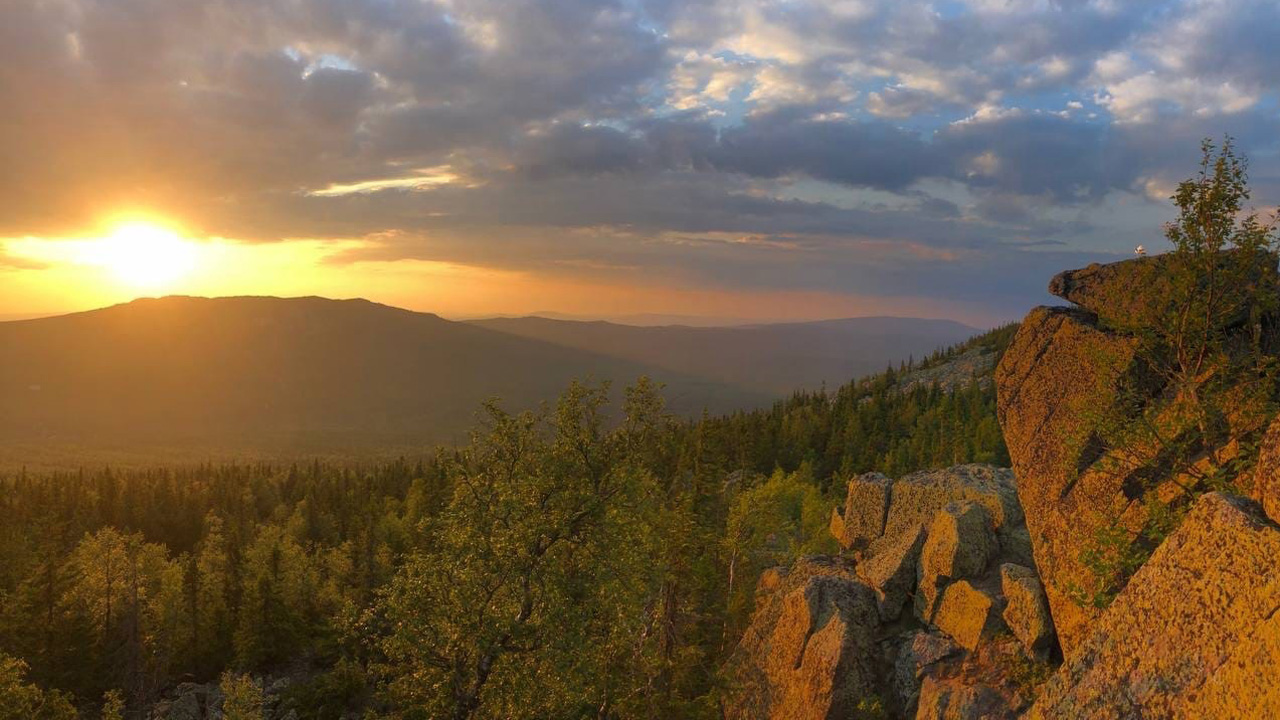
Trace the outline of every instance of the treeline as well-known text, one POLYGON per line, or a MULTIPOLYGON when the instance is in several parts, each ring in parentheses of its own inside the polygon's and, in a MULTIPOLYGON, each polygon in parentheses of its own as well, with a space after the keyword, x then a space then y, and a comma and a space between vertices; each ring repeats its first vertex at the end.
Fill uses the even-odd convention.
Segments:
POLYGON ((86 717, 99 717, 109 692, 123 696, 125 716, 137 717, 178 681, 215 681, 226 670, 294 677, 278 707, 303 717, 336 718, 347 713, 402 717, 719 717, 720 667, 746 624, 758 571, 803 553, 829 550, 826 517, 847 475, 875 469, 891 474, 967 461, 1008 462, 994 415, 994 391, 988 375, 970 378, 948 390, 909 379, 975 348, 999 355, 1013 332, 1003 327, 966 345, 827 392, 799 394, 766 410, 684 423, 663 412, 657 390, 645 381, 628 390, 621 421, 610 420, 605 389, 575 386, 543 412, 512 415, 493 405, 469 446, 440 450, 426 460, 361 467, 236 465, 124 473, 101 471, 0 480, 0 706, 43 688, 63 694, 86 717))
POLYGON ((845 385, 832 392, 799 393, 769 409, 704 419, 691 430, 697 440, 715 445, 714 457, 727 469, 766 475, 777 467, 792 472, 806 463, 825 491, 849 475, 875 470, 894 477, 919 469, 949 466, 970 461, 1008 466, 1008 454, 995 414, 995 395, 991 369, 1012 340, 1018 326, 1011 323, 930 356, 918 364, 910 360, 895 368, 845 385), (950 391, 935 383, 911 383, 912 377, 976 352, 991 358, 985 371, 970 378, 961 378, 950 391))

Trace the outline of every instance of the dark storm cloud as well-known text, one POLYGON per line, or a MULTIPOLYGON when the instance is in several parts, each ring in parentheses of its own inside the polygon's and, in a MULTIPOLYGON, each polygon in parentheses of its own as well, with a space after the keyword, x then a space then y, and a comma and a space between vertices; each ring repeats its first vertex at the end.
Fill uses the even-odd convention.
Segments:
POLYGON ((1253 156, 1259 204, 1275 203, 1280 192, 1276 97, 1280 55, 1267 33, 1280 19, 1272 2, 1223 3, 1003 0, 958 2, 711 0, 61 0, 0 5, 0 236, 73 234, 121 207, 177 217, 192 231, 263 242, 295 237, 376 237, 370 250, 337 260, 416 257, 554 272, 567 268, 628 268, 693 284, 952 296, 1001 303, 1041 296, 1041 272, 1112 250, 1093 214, 1118 222, 1152 215, 1151 199, 1192 169, 1199 137, 1231 132, 1253 156))

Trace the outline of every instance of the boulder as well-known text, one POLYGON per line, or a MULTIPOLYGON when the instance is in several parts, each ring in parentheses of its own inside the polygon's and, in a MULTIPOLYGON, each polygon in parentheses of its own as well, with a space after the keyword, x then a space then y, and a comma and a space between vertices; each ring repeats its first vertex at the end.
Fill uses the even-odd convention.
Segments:
POLYGON ((893 537, 912 526, 930 523, 937 512, 954 501, 971 500, 987 510, 993 526, 999 531, 1023 524, 1023 514, 1013 473, 1007 469, 981 464, 965 464, 941 470, 921 471, 904 476, 893 483, 884 532, 885 537, 893 537))
POLYGON ((845 505, 834 510, 831 522, 831 533, 845 549, 861 549, 884 534, 886 517, 890 498, 890 489, 893 481, 880 473, 867 473, 849 480, 845 505))
POLYGON ((920 692, 916 720, 1002 720, 1015 718, 1017 714, 1007 703, 1005 697, 993 688, 980 684, 970 684, 959 678, 942 679, 930 676, 924 679, 920 692))
POLYGON ((896 620, 915 586, 917 567, 926 536, 925 529, 921 524, 905 531, 881 547, 878 553, 859 565, 857 570, 858 574, 873 590, 876 594, 880 618, 886 622, 896 620))
POLYGON ((982 505, 967 500, 949 504, 937 513, 929 526, 928 535, 921 551, 918 574, 919 590, 916 597, 916 609, 918 617, 927 622, 932 620, 938 595, 937 590, 951 580, 980 575, 998 548, 988 512, 982 505))
POLYGON ((851 716, 859 701, 875 693, 876 674, 874 659, 879 621, 875 593, 855 577, 852 564, 839 558, 815 557, 802 559, 782 579, 775 591, 760 598, 752 621, 729 663, 733 689, 726 701, 725 717, 731 720, 820 720, 851 716))
POLYGON ((844 548, 864 551, 868 557, 879 553, 881 544, 892 542, 915 526, 929 523, 937 511, 954 501, 972 500, 986 507, 1002 540, 1005 533, 1021 526, 1023 518, 1013 474, 1010 470, 982 464, 966 464, 940 470, 920 471, 894 481, 878 473, 870 473, 856 477, 849 482, 845 504, 832 512, 831 531, 844 548))
POLYGON ((1081 561, 1081 555, 1095 539, 1099 530, 1121 515, 1136 499, 1125 496, 1123 476, 1102 466, 1103 449, 1099 435, 1104 413, 1115 406, 1127 384, 1140 381, 1136 339, 1100 331, 1090 314, 1077 309, 1041 307, 1029 313, 996 369, 997 411, 1018 482, 1017 490, 1034 550, 1034 558, 1064 652, 1070 652, 1098 612, 1078 604, 1070 597, 1073 587, 1087 587, 1094 577, 1081 561))
POLYGON ((942 592, 933 617, 933 624, 963 647, 971 651, 975 650, 982 641, 991 636, 1001 628, 1000 616, 996 601, 989 593, 976 587, 965 579, 949 584, 942 592))
POLYGON ((953 579, 974 576, 982 573, 991 557, 997 552, 998 547, 989 515, 984 507, 972 501, 963 501, 950 504, 936 514, 930 526, 927 540, 922 551, 921 567, 926 577, 953 579))
MULTIPOLYGON (((1176 275, 1179 258, 1171 253, 1106 264, 1093 264, 1085 268, 1062 272, 1051 280, 1048 291, 1095 314, 1106 327, 1128 331, 1149 329, 1164 321, 1177 303, 1173 279, 1176 275)), ((1277 280, 1277 258, 1271 253, 1258 253, 1252 273, 1256 282, 1275 284, 1277 280)), ((1244 312, 1232 321, 1241 322, 1248 318, 1244 312)))
POLYGON ((893 686, 900 707, 907 709, 911 708, 920 689, 921 680, 931 667, 943 660, 955 656, 961 650, 948 636, 932 631, 919 630, 909 633, 898 650, 893 667, 893 686))
POLYGON ((1006 603, 1002 618, 1031 657, 1042 660, 1047 658, 1053 642, 1053 625, 1043 587, 1032 568, 1010 563, 1005 563, 1000 566, 1002 590, 1006 603))
POLYGON ((1273 680, 1280 672, 1280 583, 1276 579, 1276 559, 1280 557, 1280 529, 1265 519, 1256 505, 1242 499, 1211 492, 1198 499, 1180 526, 1160 545, 1101 616, 1088 628, 1028 713, 1028 718, 1253 718, 1280 717, 1280 697, 1273 680))

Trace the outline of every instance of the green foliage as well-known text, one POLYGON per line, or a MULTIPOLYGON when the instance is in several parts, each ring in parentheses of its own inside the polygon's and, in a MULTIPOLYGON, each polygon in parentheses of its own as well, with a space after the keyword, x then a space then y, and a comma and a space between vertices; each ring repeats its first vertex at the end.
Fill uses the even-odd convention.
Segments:
POLYGON ((888 720, 890 716, 884 705, 883 700, 878 696, 874 695, 860 698, 854 709, 853 720, 888 720))
POLYGON ((1005 327, 957 348, 830 391, 804 393, 759 412, 688 422, 666 416, 653 386, 644 381, 630 391, 622 413, 609 412, 602 388, 574 386, 556 407, 517 416, 490 405, 484 430, 463 447, 436 450, 419 462, 391 462, 362 467, 330 464, 202 466, 122 473, 114 470, 0 478, 0 650, 24 659, 32 685, 88 708, 117 687, 128 709, 141 711, 184 676, 206 683, 231 668, 257 676, 301 672, 278 706, 320 719, 377 711, 389 717, 447 718, 461 707, 475 717, 719 718, 720 669, 750 616, 759 569, 829 548, 828 514, 848 474, 873 469, 893 474, 969 461, 1008 462, 994 415, 994 394, 989 371, 940 387, 927 374, 965 353, 1001 353, 1014 329, 1005 327))
POLYGON ((727 589, 729 596, 727 625, 731 636, 739 635, 752 608, 755 580, 766 567, 788 564, 801 555, 838 551, 838 547, 828 531, 831 505, 818 490, 806 465, 800 471, 788 473, 778 470, 765 482, 737 493, 731 503, 723 543, 728 568, 727 589))
POLYGON ((104 694, 103 704, 100 715, 101 720, 124 720, 124 703, 122 694, 116 690, 111 690, 104 694))
POLYGON ((650 559, 658 552, 650 518, 657 489, 648 444, 659 435, 664 420, 653 387, 642 383, 630 396, 622 426, 610 431, 603 423, 607 389, 573 385, 553 411, 510 415, 489 404, 487 424, 450 470, 454 496, 430 529, 428 547, 410 559, 389 590, 385 610, 398 630, 385 644, 396 678, 393 688, 399 698, 435 717, 564 717, 612 704, 634 692, 635 675, 627 670, 632 649, 645 630, 645 605, 660 580, 650 559))
POLYGON ((1000 676, 1017 689, 1023 698, 1032 700, 1039 695, 1040 688, 1047 682, 1057 669, 1054 664, 1046 660, 1037 660, 1019 652, 998 655, 1001 660, 1001 666, 1000 676))
POLYGON ((329 670, 319 674, 313 678, 291 684, 284 694, 278 712, 283 715, 292 710, 300 716, 317 720, 336 720, 358 714, 370 702, 372 679, 367 669, 360 663, 343 657, 329 670))
POLYGON ((1105 608, 1123 588, 1129 578, 1145 561, 1149 555, 1149 547, 1136 541, 1129 530, 1116 523, 1100 528, 1082 552, 1080 560, 1091 576, 1090 587, 1083 587, 1078 584, 1072 584, 1067 588, 1071 597, 1078 605, 1105 608))
POLYGON ((25 683, 27 667, 22 661, 6 656, 0 655, 0 720, 75 720, 77 715, 74 708, 64 695, 56 691, 46 691, 33 684, 25 683))
POLYGON ((1246 160, 1236 154, 1230 137, 1219 148, 1207 140, 1202 143, 1202 162, 1196 175, 1180 183, 1172 198, 1180 213, 1164 230, 1174 249, 1165 259, 1168 307, 1164 317, 1137 333, 1142 371, 1129 380, 1115 408, 1099 410, 1099 440, 1106 459, 1103 467, 1120 476, 1127 497, 1143 502, 1146 520, 1139 529, 1121 527, 1119 517, 1098 533, 1079 558, 1095 577, 1090 588, 1073 587, 1072 597, 1081 604, 1105 607, 1171 530, 1197 495, 1212 490, 1237 490, 1235 484, 1256 462, 1258 440, 1269 418, 1275 416, 1278 363, 1268 339, 1280 303, 1275 282, 1276 218, 1266 221, 1243 209, 1250 196, 1246 160))
POLYGON ((957 381, 948 388, 926 381, 911 382, 915 377, 966 354, 984 353, 993 361, 998 360, 1016 332, 1017 325, 1007 325, 926 359, 919 367, 913 363, 849 383, 833 391, 800 393, 767 409, 702 420, 697 427, 701 443, 712 449, 712 458, 724 473, 741 472, 768 475, 778 468, 791 472, 808 463, 817 482, 826 491, 838 484, 837 479, 872 470, 896 477, 915 470, 944 467, 969 461, 1008 465, 1008 453, 995 413, 995 391, 990 370, 957 381))
POLYGON ((263 720, 265 699, 261 686, 252 678, 245 674, 226 672, 220 678, 219 687, 223 695, 223 717, 227 720, 263 720))

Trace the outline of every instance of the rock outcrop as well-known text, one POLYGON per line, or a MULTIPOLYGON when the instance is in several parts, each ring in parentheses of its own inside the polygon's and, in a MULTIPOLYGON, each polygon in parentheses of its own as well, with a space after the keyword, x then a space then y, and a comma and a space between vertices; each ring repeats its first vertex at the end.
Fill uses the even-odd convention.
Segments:
POLYGON ((844 506, 833 515, 831 528, 852 559, 808 558, 788 569, 769 569, 760 579, 756 615, 735 653, 731 675, 735 685, 727 713, 730 718, 854 718, 869 707, 883 707, 893 717, 927 717, 1005 717, 1025 704, 1013 682, 992 658, 1025 654, 1020 643, 1004 632, 1004 599, 1001 562, 1031 562, 1029 540, 1011 472, 984 465, 965 465, 943 470, 911 474, 895 481, 874 473, 851 479, 844 506), (993 655, 986 650, 993 642, 1005 649, 993 655), (922 695, 921 682, 933 682, 922 695))
MULTIPOLYGON (((1198 433, 1189 466, 1162 460, 1162 442, 1130 437, 1122 446, 1106 447, 1103 421, 1125 423, 1141 414, 1164 439, 1195 429, 1182 409, 1184 396, 1162 387, 1139 353, 1139 337, 1165 320, 1171 309, 1168 256, 1087 268, 1058 275, 1049 288, 1079 308, 1037 308, 1029 314, 996 370, 997 410, 1013 464, 1036 567, 1002 566, 1003 619, 1030 655, 1043 658, 1047 621, 1055 627, 1065 660, 1026 715, 1031 718, 1280 718, 1280 694, 1271 679, 1280 673, 1280 583, 1275 576, 1280 544, 1280 421, 1248 389, 1226 388, 1225 423, 1240 440, 1206 440, 1198 433), (1097 579, 1086 551, 1097 549, 1101 531, 1120 532, 1119 543, 1134 538, 1157 519, 1166 524, 1141 539, 1165 538, 1132 576, 1104 610, 1071 596, 1097 579), (1212 462, 1246 460, 1249 446, 1265 427, 1254 468, 1227 466, 1232 474, 1213 487, 1233 486, 1256 500, 1214 492, 1195 497, 1197 479, 1212 462), (1173 511, 1158 515, 1150 509, 1153 496, 1173 511)), ((1276 344, 1274 315, 1227 318, 1227 353, 1276 344)), ((1277 285, 1275 256, 1260 254, 1252 281, 1277 285)))
POLYGON ((910 708, 916 704, 922 681, 930 671, 942 661, 955 657, 961 650, 957 644, 944 634, 935 631, 915 630, 898 639, 896 658, 893 665, 893 688, 899 708, 910 708))
POLYGON ((1008 470, 980 464, 969 464, 938 470, 915 472, 894 481, 876 472, 858 476, 849 482, 845 504, 833 514, 833 534, 843 547, 874 555, 879 551, 874 545, 880 542, 892 542, 903 533, 917 526, 930 523, 937 512, 950 503, 969 499, 987 509, 1002 544, 1009 544, 1012 548, 1027 541, 1019 539, 1016 530, 1024 524, 1013 473, 1008 470))
POLYGON ((1072 600, 1072 588, 1087 586, 1092 577, 1080 557, 1099 529, 1124 512, 1133 499, 1125 496, 1123 478, 1102 465, 1103 449, 1098 435, 1106 412, 1119 402, 1123 387, 1137 373, 1137 340, 1100 331, 1093 317, 1084 311, 1064 308, 1037 308, 1028 315, 996 370, 997 410, 1018 482, 1018 492, 1034 552, 1034 557, 1064 652, 1070 652, 1097 612, 1072 600))
POLYGON ((1158 549, 1081 639, 1079 648, 1047 684, 1028 718, 1280 718, 1280 692, 1273 680, 1280 671, 1280 590, 1275 564, 1280 556, 1280 529, 1262 517, 1256 506, 1243 499, 1212 493, 1202 496, 1182 524, 1158 549))
MULTIPOLYGON (((1051 279, 1049 291, 1096 315, 1105 327, 1121 330, 1139 331, 1152 328, 1169 316, 1177 299, 1174 290, 1175 265, 1180 261, 1175 254, 1163 254, 1107 264, 1093 264, 1081 269, 1065 271, 1051 279)), ((1277 271, 1275 257, 1267 253, 1259 253, 1250 273, 1253 282, 1277 284, 1277 271)), ((1246 316, 1242 315, 1229 321, 1243 321, 1246 316)))
POLYGON ((915 720, 996 720, 1000 718, 1013 718, 1015 715, 999 692, 985 685, 968 683, 956 680, 927 677, 920 690, 919 707, 915 720))
MULTIPOLYGON (((1064 654, 1070 657, 1101 612, 1088 601, 1099 578, 1084 560, 1104 533, 1137 535, 1150 520, 1143 493, 1154 488, 1165 504, 1184 494, 1185 478, 1171 475, 1172 462, 1162 457, 1162 442, 1135 440, 1120 448, 1108 449, 1104 437, 1128 417, 1143 414, 1161 437, 1177 438, 1195 422, 1176 402, 1152 403, 1163 391, 1160 379, 1139 354, 1140 336, 1166 320, 1172 308, 1172 256, 1157 256, 1064 272, 1051 281, 1050 291, 1080 306, 1076 308, 1037 308, 1027 316, 996 370, 997 412, 1006 439, 1039 575, 1064 654)), ((1280 469, 1280 431, 1277 427, 1271 445, 1276 448, 1274 463, 1269 464, 1265 442, 1257 472, 1236 482, 1253 487, 1253 496, 1267 504, 1280 469)), ((1243 397, 1226 420, 1239 433, 1262 429, 1270 417, 1257 401, 1243 397)), ((1276 257, 1260 252, 1253 282, 1277 284, 1276 257)), ((1243 349, 1256 340, 1254 330, 1274 326, 1274 318, 1253 328, 1240 325, 1238 345, 1243 349)), ((1237 456, 1241 447, 1228 443, 1219 448, 1201 447, 1200 452, 1221 458, 1237 456)))
POLYGON ((876 695, 879 685, 874 663, 877 649, 874 636, 879 625, 875 594, 854 575, 852 564, 838 558, 813 557, 802 560, 780 577, 774 589, 761 597, 751 624, 730 661, 735 685, 724 714, 731 720, 830 720, 852 716, 860 701, 876 695))

